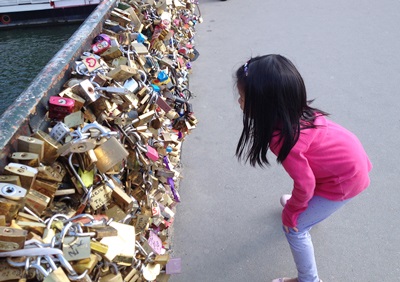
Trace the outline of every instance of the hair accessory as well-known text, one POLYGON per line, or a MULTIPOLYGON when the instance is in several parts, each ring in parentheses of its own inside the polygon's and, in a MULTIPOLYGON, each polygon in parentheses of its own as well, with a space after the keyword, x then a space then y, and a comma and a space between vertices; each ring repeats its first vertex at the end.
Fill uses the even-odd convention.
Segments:
POLYGON ((246 78, 248 75, 248 68, 250 61, 250 60, 246 62, 243 67, 246 78))

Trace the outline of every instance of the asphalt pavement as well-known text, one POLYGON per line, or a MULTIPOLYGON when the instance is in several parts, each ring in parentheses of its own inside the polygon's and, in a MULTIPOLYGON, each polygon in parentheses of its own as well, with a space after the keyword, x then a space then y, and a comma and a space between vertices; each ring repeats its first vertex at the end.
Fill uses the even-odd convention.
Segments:
POLYGON ((239 0, 200 0, 200 8, 205 22, 197 26, 196 43, 200 56, 193 64, 190 86, 196 97, 192 100, 196 116, 199 120, 198 126, 184 142, 182 155, 183 177, 180 187, 182 202, 177 208, 173 236, 173 256, 182 258, 182 273, 171 278, 173 282, 203 282, 270 281, 274 278, 285 276, 296 276, 295 266, 281 226, 279 197, 291 191, 292 182, 283 169, 273 161, 270 167, 262 169, 239 163, 233 155, 242 127, 242 117, 238 104, 233 78, 234 71, 252 56, 276 53, 288 57, 297 67, 304 78, 310 99, 315 99, 314 106, 331 113, 330 118, 354 132, 362 142, 373 164, 370 187, 338 212, 311 230, 319 273, 324 282, 341 282, 358 281, 371 282, 400 281, 400 183, 399 179, 400 141, 400 16, 400 1, 391 0, 373 1, 327 1, 307 0, 303 1, 239 0))

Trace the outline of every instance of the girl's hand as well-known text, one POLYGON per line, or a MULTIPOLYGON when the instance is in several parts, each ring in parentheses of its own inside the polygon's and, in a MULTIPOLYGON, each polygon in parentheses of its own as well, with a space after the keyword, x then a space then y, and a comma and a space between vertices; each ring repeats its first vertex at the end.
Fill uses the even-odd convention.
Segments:
MULTIPOLYGON (((289 233, 289 227, 284 225, 283 226, 284 228, 286 233, 289 233)), ((292 227, 292 228, 295 232, 299 232, 298 231, 297 227, 292 227)))

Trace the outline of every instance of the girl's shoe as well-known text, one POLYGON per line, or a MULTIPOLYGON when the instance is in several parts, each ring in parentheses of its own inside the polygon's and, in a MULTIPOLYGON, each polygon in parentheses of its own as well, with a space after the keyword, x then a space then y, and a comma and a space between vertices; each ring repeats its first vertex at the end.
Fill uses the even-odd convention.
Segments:
POLYGON ((291 198, 291 194, 283 194, 280 199, 280 202, 283 207, 286 205, 287 201, 291 198))
POLYGON ((278 278, 271 281, 273 282, 296 282, 298 281, 297 278, 287 278, 283 277, 285 278, 278 278))

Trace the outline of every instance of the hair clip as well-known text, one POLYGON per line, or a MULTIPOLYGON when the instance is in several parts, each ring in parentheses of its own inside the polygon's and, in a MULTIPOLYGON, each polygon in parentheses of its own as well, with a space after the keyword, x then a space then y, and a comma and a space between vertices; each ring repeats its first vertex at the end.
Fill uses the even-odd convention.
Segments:
POLYGON ((246 62, 243 67, 246 78, 248 75, 248 68, 250 61, 250 60, 246 62))

